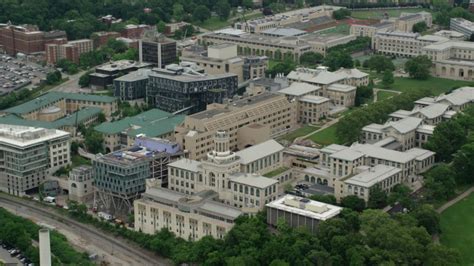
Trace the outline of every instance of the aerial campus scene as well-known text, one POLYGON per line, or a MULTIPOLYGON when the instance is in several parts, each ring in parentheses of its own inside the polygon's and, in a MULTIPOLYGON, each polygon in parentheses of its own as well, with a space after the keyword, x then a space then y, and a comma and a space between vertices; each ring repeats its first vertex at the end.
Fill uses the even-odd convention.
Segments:
POLYGON ((474 0, 78 0, 0 0, 0 266, 103 265, 320 265, 474 265, 474 0))

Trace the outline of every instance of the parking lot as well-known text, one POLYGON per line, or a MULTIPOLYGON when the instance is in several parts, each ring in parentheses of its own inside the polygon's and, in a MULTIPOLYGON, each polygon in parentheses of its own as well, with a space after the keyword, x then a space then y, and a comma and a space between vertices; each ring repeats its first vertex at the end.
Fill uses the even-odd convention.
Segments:
POLYGON ((11 57, 7 55, 0 55, 0 95, 5 94, 31 84, 36 84, 40 83, 41 79, 45 78, 50 69, 46 67, 43 67, 35 63, 29 62, 25 59, 16 59, 11 57))
POLYGON ((18 258, 14 257, 12 257, 8 251, 1 246, 0 247, 0 262, 2 262, 6 265, 23 265, 18 258))

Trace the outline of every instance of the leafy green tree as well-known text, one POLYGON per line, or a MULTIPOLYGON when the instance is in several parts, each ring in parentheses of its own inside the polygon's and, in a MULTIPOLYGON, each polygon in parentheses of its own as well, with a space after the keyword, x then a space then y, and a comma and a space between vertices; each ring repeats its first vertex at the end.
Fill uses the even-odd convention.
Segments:
POLYGON ((173 6, 173 18, 178 22, 183 20, 185 15, 185 11, 183 5, 179 3, 175 3, 173 6))
POLYGON ((366 203, 365 205, 365 201, 357 196, 353 195, 349 195, 341 199, 341 205, 344 207, 360 212, 365 209, 366 203))
POLYGON ((373 86, 359 86, 356 91, 355 106, 359 106, 365 103, 366 103, 372 98, 373 94, 373 86))
POLYGON ((433 133, 424 147, 435 152, 436 152, 436 156, 439 161, 447 162, 451 160, 452 156, 466 141, 466 134, 465 130, 455 119, 445 121, 437 125, 433 133))
POLYGON ((382 83, 384 87, 385 88, 389 88, 392 83, 393 85, 394 81, 394 77, 392 71, 388 70, 386 70, 383 75, 382 79, 382 83))
POLYGON ((373 187, 370 191, 368 203, 368 208, 379 209, 383 208, 388 205, 387 204, 387 192, 383 191, 378 185, 373 187))
POLYGON ((419 225, 424 227, 431 235, 436 234, 440 232, 440 216, 438 212, 434 209, 432 205, 424 204, 413 210, 411 214, 418 222, 419 225))
POLYGON ((353 62, 352 58, 349 53, 338 51, 333 51, 328 54, 324 60, 324 65, 328 67, 330 71, 334 71, 337 70, 342 67, 343 68, 352 68, 353 66, 353 62))
POLYGON ((446 164, 440 164, 435 167, 428 172, 426 179, 424 183, 424 187, 426 192, 426 198, 433 200, 447 200, 455 194, 456 184, 455 177, 456 173, 452 169, 452 167, 446 164))
POLYGON ((215 8, 216 13, 217 13, 221 20, 227 20, 229 17, 231 9, 231 7, 228 1, 226 0, 219 0, 216 5, 215 8))
POLYGON ((103 112, 99 113, 99 114, 97 119, 99 123, 102 123, 106 121, 106 117, 104 113, 103 112))
POLYGON ((300 64, 301 64, 307 67, 313 67, 323 62, 324 57, 322 54, 314 52, 306 52, 300 56, 300 64))
POLYGON ((121 53, 125 52, 128 48, 125 42, 124 42, 120 40, 112 39, 112 38, 108 40, 106 46, 111 49, 112 49, 114 53, 121 53))
POLYGON ((85 140, 84 142, 86 147, 89 152, 95 154, 104 152, 103 144, 104 140, 102 134, 96 131, 91 128, 92 129, 87 130, 87 132, 85 136, 85 140))
POLYGON ((51 72, 47 73, 46 79, 46 83, 52 85, 50 84, 55 84, 61 81, 62 77, 61 72, 56 70, 56 71, 51 72))
POLYGON ((78 83, 81 88, 86 87, 88 87, 90 82, 90 78, 89 76, 92 72, 93 71, 89 71, 85 73, 79 78, 78 83))
POLYGON ((345 18, 350 16, 351 15, 351 11, 345 8, 342 8, 333 12, 333 18, 337 20, 345 19, 345 18))
POLYGON ((280 62, 276 64, 266 71, 266 75, 268 76, 275 77, 277 73, 278 74, 282 73, 285 75, 294 70, 295 70, 296 66, 294 62, 290 60, 285 60, 282 62, 280 62))
POLYGON ((420 22, 419 22, 413 25, 413 27, 412 31, 416 33, 421 33, 427 30, 428 28, 427 24, 425 23, 427 22, 422 21, 420 22))
POLYGON ((464 145, 455 153, 453 161, 453 167, 456 172, 456 177, 459 183, 470 184, 474 183, 474 141, 464 145))
POLYGON ((427 250, 424 257, 423 264, 428 266, 449 265, 459 265, 461 264, 459 251, 449 248, 443 245, 442 245, 432 243, 427 246, 427 250))
POLYGON ((211 17, 211 13, 209 9, 204 5, 200 5, 198 6, 197 6, 193 13, 193 20, 199 22, 203 22, 209 18, 211 17))
POLYGON ((164 33, 166 29, 166 23, 164 21, 160 21, 157 25, 157 31, 161 33, 164 33))
POLYGON ((388 204, 393 205, 398 202, 399 203, 404 207, 410 209, 411 209, 413 202, 410 196, 412 191, 411 190, 408 186, 401 184, 397 184, 392 190, 392 191, 389 195, 387 200, 388 204))
POLYGON ((391 59, 385 56, 381 55, 374 55, 363 63, 368 62, 366 63, 368 64, 363 66, 372 70, 376 70, 378 74, 387 71, 391 71, 395 70, 395 67, 391 59))
POLYGON ((323 195, 315 194, 310 196, 310 199, 317 201, 326 203, 335 205, 337 204, 336 197, 335 199, 334 195, 323 195))
POLYGON ((405 63, 405 71, 410 74, 408 75, 412 78, 421 80, 425 80, 429 78, 430 76, 430 70, 432 65, 432 61, 425 55, 421 55, 413 58, 409 60, 405 63))

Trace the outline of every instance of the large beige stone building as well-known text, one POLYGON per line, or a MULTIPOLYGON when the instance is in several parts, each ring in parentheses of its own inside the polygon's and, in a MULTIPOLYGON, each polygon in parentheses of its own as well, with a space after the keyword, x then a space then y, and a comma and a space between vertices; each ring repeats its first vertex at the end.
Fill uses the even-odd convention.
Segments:
POLYGON ((350 34, 353 35, 360 37, 368 37, 372 38, 377 32, 390 31, 394 30, 395 28, 395 23, 390 21, 386 21, 371 25, 356 24, 352 24, 350 30, 350 34))
POLYGON ((334 106, 341 109, 353 106, 355 102, 356 86, 367 85, 369 81, 368 74, 359 71, 355 69, 351 70, 346 70, 342 69, 335 72, 330 72, 324 67, 319 67, 316 69, 298 68, 294 71, 290 72, 287 77, 290 82, 300 82, 318 86, 318 92, 312 94, 328 98, 334 106))
POLYGON ((448 41, 444 42, 439 42, 423 47, 421 54, 426 55, 433 61, 432 74, 439 77, 462 80, 474 80, 474 43, 465 41, 448 41))
POLYGON ((266 204, 276 199, 279 193, 278 180, 262 176, 256 173, 282 167, 282 146, 273 140, 271 140, 257 148, 252 147, 237 153, 231 151, 230 136, 224 131, 217 131, 214 137, 214 148, 203 160, 199 161, 188 159, 182 159, 168 164, 169 170, 169 189, 148 188, 143 199, 135 200, 135 229, 152 234, 163 228, 167 228, 181 237, 187 239, 199 239, 207 234, 220 239, 232 228, 234 220, 243 213, 252 215, 263 209, 266 204), (242 169, 251 172, 241 172, 242 169))
POLYGON ((213 143, 212 138, 217 130, 223 130, 227 131, 230 137, 230 146, 231 150, 240 150, 248 146, 254 145, 267 140, 284 134, 292 130, 296 127, 297 119, 296 112, 297 106, 296 102, 291 102, 283 95, 260 91, 251 96, 247 96, 241 99, 233 100, 223 104, 211 104, 207 106, 207 110, 201 112, 186 116, 183 123, 175 128, 175 136, 176 140, 187 153, 190 159, 200 159, 213 149, 213 143))
POLYGON ((323 5, 318 6, 290 11, 269 16, 262 18, 250 20, 242 22, 238 22, 234 24, 234 28, 245 31, 251 33, 257 33, 274 28, 283 27, 291 24, 303 22, 323 17, 332 17, 332 12, 339 9, 342 7, 323 5))
POLYGON ((268 61, 266 56, 239 57, 237 53, 237 44, 225 43, 222 44, 208 46, 207 51, 198 46, 193 46, 183 50, 180 59, 186 62, 191 62, 202 68, 207 74, 215 74, 232 73, 237 75, 239 84, 246 80, 265 77, 265 72, 268 66, 268 61))
POLYGON ((266 56, 271 59, 279 59, 287 58, 298 61, 301 55, 309 51, 320 53, 325 55, 329 48, 339 45, 344 44, 356 39, 356 35, 326 34, 324 35, 316 33, 312 33, 299 36, 299 31, 288 29, 287 36, 276 37, 263 34, 248 33, 241 30, 231 29, 225 29, 208 33, 199 36, 198 42, 205 46, 217 44, 233 43, 237 45, 237 50, 239 55, 252 56, 266 56))
POLYGON ((432 17, 431 13, 423 11, 422 12, 414 13, 401 13, 400 17, 397 19, 396 24, 396 28, 398 31, 407 32, 412 32, 413 30, 413 26, 418 23, 421 22, 425 22, 429 29, 432 25, 432 17))
POLYGON ((428 45, 444 41, 448 41, 449 39, 442 36, 432 35, 425 35, 423 36, 418 33, 395 31, 387 31, 385 32, 377 32, 372 39, 372 49, 378 53, 391 56, 404 57, 413 57, 417 56, 421 54, 422 48, 428 45))

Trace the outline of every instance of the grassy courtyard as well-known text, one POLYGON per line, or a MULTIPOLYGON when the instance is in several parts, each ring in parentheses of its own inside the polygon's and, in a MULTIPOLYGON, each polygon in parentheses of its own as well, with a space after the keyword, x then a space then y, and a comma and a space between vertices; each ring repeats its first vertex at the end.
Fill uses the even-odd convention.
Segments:
POLYGON ((473 86, 474 82, 462 81, 432 77, 426 80, 419 80, 408 78, 396 77, 394 83, 390 87, 391 90, 395 90, 403 92, 425 88, 429 88, 433 95, 438 95, 445 92, 450 91, 453 87, 468 86, 473 86))
POLYGON ((318 144, 325 146, 335 143, 337 144, 341 144, 341 142, 336 136, 336 128, 337 124, 335 124, 331 126, 312 135, 307 138, 311 140, 318 144))
POLYGON ((378 91, 377 94, 377 101, 382 101, 384 100, 392 97, 397 95, 399 94, 395 92, 385 91, 378 91))
POLYGON ((474 192, 472 194, 449 208, 441 214, 441 228, 442 232, 440 240, 442 244, 460 251, 462 261, 462 265, 474 265, 474 196, 474 192))
POLYGON ((354 18, 361 19, 382 19, 385 13, 386 13, 391 17, 399 17, 402 12, 411 13, 415 13, 423 11, 430 11, 429 9, 417 8, 408 8, 404 9, 394 8, 396 9, 375 10, 364 10, 352 11, 350 15, 354 18))
POLYGON ((319 129, 320 128, 315 126, 309 125, 304 125, 304 126, 279 138, 280 139, 286 140, 290 142, 292 142, 297 138, 303 136, 304 136, 319 129))
POLYGON ((346 35, 349 34, 350 30, 350 25, 348 24, 339 24, 334 27, 319 31, 320 34, 342 34, 346 35))

